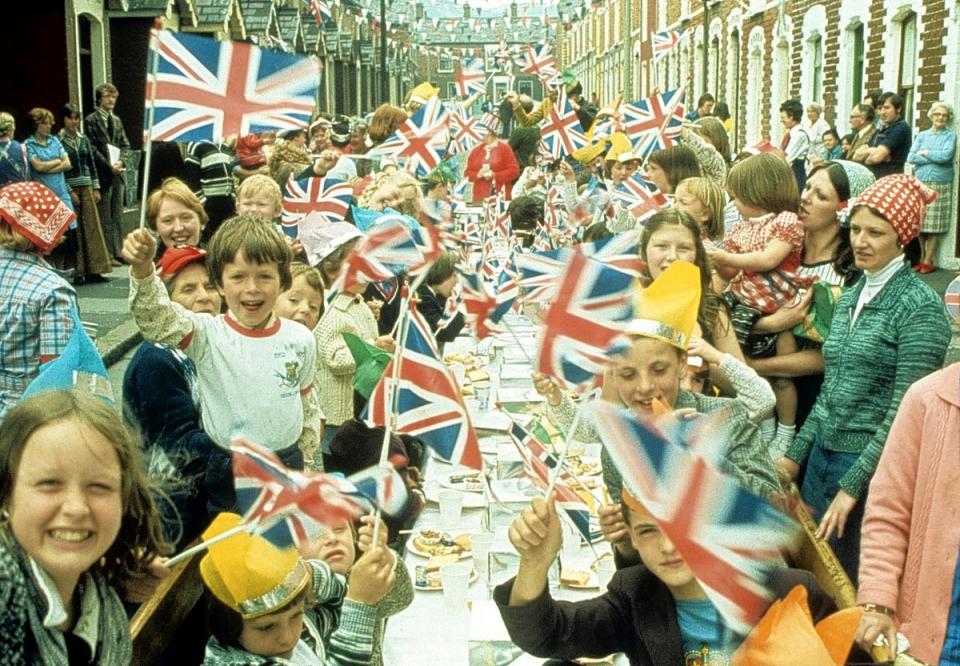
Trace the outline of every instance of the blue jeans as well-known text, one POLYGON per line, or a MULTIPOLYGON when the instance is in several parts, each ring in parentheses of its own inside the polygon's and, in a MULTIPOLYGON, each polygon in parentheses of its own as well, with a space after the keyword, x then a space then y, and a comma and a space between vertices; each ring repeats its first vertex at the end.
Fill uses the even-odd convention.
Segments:
MULTIPOLYGON (((808 459, 801 489, 801 498, 813 509, 813 519, 819 522, 840 490, 839 481, 859 458, 859 454, 830 451, 824 448, 818 433, 808 459)), ((862 520, 867 497, 865 492, 858 500, 848 517, 844 529, 844 535, 841 539, 835 534, 827 541, 853 583, 857 587, 862 520)))

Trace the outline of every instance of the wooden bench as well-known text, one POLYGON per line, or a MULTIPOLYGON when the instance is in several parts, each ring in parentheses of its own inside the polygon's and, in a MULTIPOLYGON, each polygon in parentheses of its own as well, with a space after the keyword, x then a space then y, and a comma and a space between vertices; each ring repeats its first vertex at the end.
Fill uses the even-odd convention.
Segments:
POLYGON ((145 665, 154 665, 167 648, 174 644, 178 633, 200 598, 204 589, 199 570, 199 563, 202 558, 203 552, 175 566, 170 576, 163 580, 152 597, 139 608, 130 621, 130 628, 133 644, 134 663, 145 665))

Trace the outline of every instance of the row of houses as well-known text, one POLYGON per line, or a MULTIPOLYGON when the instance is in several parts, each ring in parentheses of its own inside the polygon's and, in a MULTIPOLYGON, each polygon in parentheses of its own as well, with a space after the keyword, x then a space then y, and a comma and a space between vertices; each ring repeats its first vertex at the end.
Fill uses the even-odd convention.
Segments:
MULTIPOLYGON (((658 89, 685 88, 691 102, 706 91, 729 104, 734 122, 732 141, 735 146, 753 145, 763 138, 778 143, 784 131, 779 121, 779 105, 788 98, 823 103, 826 119, 843 134, 849 130, 849 111, 870 90, 896 91, 905 101, 905 118, 918 131, 930 126, 926 114, 932 103, 941 99, 960 109, 960 2, 955 0, 594 0, 592 9, 583 19, 559 26, 555 47, 560 60, 580 78, 588 92, 607 102, 623 92, 627 99, 639 99, 658 89), (654 61, 652 43, 654 32, 686 31, 686 35, 667 56, 654 61)), ((955 227, 941 246, 941 265, 960 267, 960 242, 955 227)))

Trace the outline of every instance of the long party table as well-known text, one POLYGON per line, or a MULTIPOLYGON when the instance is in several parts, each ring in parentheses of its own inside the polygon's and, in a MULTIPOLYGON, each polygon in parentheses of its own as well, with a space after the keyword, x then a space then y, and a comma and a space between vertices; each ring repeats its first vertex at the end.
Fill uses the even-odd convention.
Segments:
MULTIPOLYGON (((507 529, 518 513, 529 505, 529 496, 543 493, 527 482, 514 476, 519 458, 504 430, 512 417, 523 425, 530 421, 529 411, 537 411, 541 399, 532 388, 530 357, 536 348, 533 327, 524 317, 509 315, 505 320, 512 331, 479 344, 463 336, 444 348, 445 357, 476 357, 490 376, 491 394, 489 409, 482 411, 476 397, 464 398, 473 421, 477 426, 486 471, 493 480, 479 493, 464 493, 466 500, 457 528, 442 530, 436 498, 452 476, 472 471, 432 456, 423 469, 424 487, 428 502, 413 529, 410 541, 423 529, 445 531, 453 535, 489 531, 494 534, 487 575, 481 573, 469 587, 467 604, 460 608, 447 608, 441 591, 416 591, 412 605, 389 620, 383 645, 384 663, 390 666, 418 666, 427 663, 447 666, 501 664, 541 664, 544 660, 527 655, 512 645, 491 596, 492 588, 516 575, 519 559, 507 536, 507 529), (510 400, 511 417, 496 407, 498 397, 510 400), (511 469, 512 480, 496 480, 511 469)), ((590 546, 565 522, 564 545, 559 558, 565 568, 588 572, 599 555, 610 552, 604 541, 590 546)), ((549 585, 554 598, 572 600, 586 599, 600 594, 595 572, 592 576, 593 589, 572 589, 559 584, 559 566, 549 585)), ((426 565, 428 559, 407 549, 404 558, 412 580, 416 580, 416 567, 426 565)), ((585 454, 599 455, 597 444, 586 448, 585 454)), ((607 663, 627 663, 622 654, 607 663)))

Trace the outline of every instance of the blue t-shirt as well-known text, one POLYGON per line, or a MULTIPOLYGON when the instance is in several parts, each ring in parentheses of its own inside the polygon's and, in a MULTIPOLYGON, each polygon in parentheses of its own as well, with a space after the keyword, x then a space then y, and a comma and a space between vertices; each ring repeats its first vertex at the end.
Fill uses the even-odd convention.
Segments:
POLYGON ((912 140, 912 131, 905 121, 901 119, 890 125, 886 125, 876 131, 870 141, 870 147, 886 146, 890 153, 889 161, 879 164, 867 166, 877 179, 892 174, 903 173, 905 163, 910 151, 912 140))
POLYGON ((951 599, 951 603, 945 637, 939 662, 940 666, 960 666, 960 557, 958 561, 954 577, 951 599))
POLYGON ((740 642, 736 634, 727 628, 714 604, 708 599, 702 600, 676 600, 678 622, 683 642, 684 666, 724 666, 730 664, 732 655, 740 642))

